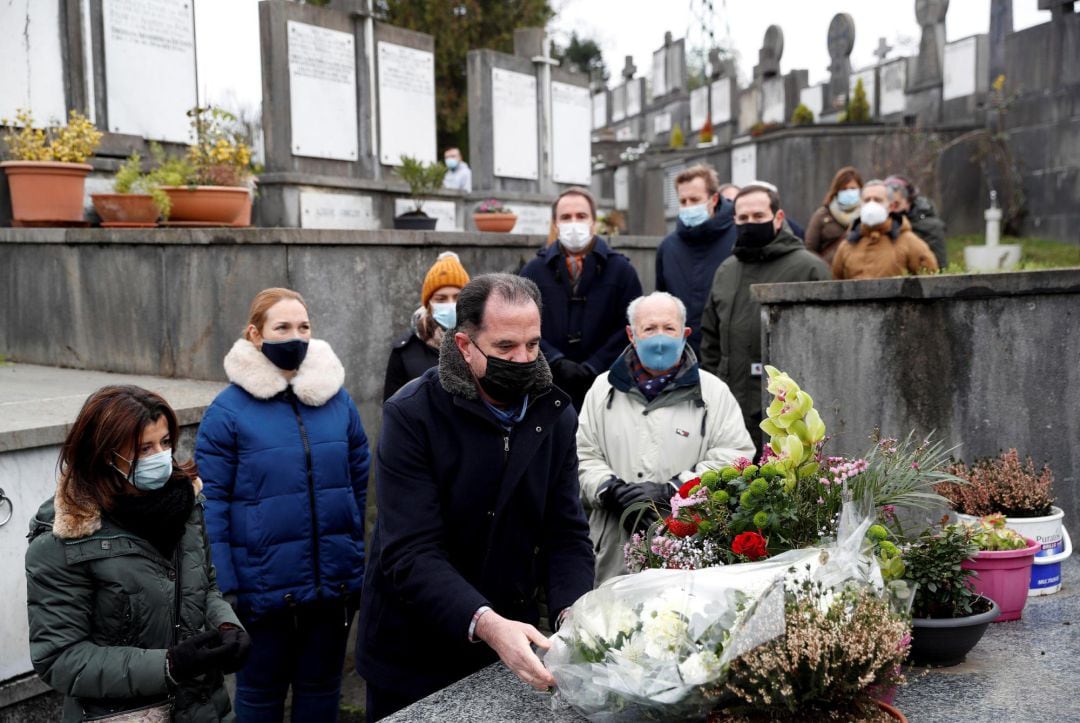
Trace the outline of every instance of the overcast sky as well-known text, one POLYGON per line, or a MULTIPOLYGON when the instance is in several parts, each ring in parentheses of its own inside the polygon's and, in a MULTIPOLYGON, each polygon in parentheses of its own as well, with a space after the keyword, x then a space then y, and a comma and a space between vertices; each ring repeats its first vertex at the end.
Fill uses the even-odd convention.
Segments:
MULTIPOLYGON (((767 26, 778 24, 785 34, 781 70, 808 69, 811 84, 827 80, 829 59, 826 42, 828 24, 837 12, 847 12, 854 18, 856 29, 852 63, 854 70, 875 64, 873 52, 882 36, 894 49, 889 57, 917 54, 920 30, 915 19, 915 0, 711 0, 713 34, 723 44, 728 37, 739 55, 743 74, 748 75, 756 61, 767 26)), ((551 0, 557 14, 548 27, 557 41, 565 42, 571 31, 598 41, 612 76, 610 84, 617 83, 626 55, 632 55, 640 77, 651 72, 651 54, 662 45, 665 30, 677 38, 688 37, 688 47, 701 42, 703 35, 693 9, 705 5, 703 0, 551 0)), ((195 0, 200 84, 203 100, 253 110, 259 106, 261 95, 258 0, 195 0)), ((946 24, 947 40, 952 41, 988 31, 990 0, 951 0, 946 24)), ((1016 30, 1048 21, 1051 13, 1037 10, 1038 0, 1014 0, 1014 23, 1016 30)))

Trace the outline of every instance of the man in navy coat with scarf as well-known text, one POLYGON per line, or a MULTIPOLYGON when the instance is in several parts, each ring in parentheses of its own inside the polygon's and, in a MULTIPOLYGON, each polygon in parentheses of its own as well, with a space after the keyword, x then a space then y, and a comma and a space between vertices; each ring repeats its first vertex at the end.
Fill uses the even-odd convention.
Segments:
POLYGON ((594 584, 594 556, 579 495, 575 438, 578 419, 567 396, 552 384, 551 372, 540 349, 541 299, 534 283, 505 273, 476 277, 463 288, 457 303, 458 326, 443 339, 439 365, 406 385, 384 405, 382 431, 377 454, 378 515, 366 569, 358 630, 358 670, 367 682, 368 720, 377 720, 499 659, 521 679, 540 690, 555 683, 530 646, 548 647, 547 639, 538 631, 540 590, 545 590, 550 626, 556 629, 564 611, 594 584))
POLYGON ((625 348, 626 309, 631 301, 642 295, 642 288, 637 274, 627 257, 612 250, 596 233, 596 203, 586 189, 574 187, 562 192, 552 205, 552 220, 558 232, 558 241, 542 249, 521 271, 521 275, 537 283, 543 300, 543 338, 541 348, 551 367, 555 384, 570 395, 576 409, 580 410, 586 393, 597 376, 606 371, 625 348))

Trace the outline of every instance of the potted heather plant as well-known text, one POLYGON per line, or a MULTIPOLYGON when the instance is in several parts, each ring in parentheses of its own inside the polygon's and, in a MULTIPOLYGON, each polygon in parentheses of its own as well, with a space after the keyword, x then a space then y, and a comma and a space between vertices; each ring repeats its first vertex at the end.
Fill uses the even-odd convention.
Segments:
POLYGON ((1030 456, 1022 463, 1016 449, 1010 449, 995 457, 981 459, 968 466, 961 462, 949 469, 958 478, 957 482, 940 484, 936 490, 950 501, 960 520, 975 524, 979 517, 994 514, 1004 515, 1006 526, 1041 544, 1041 549, 1035 558, 1030 580, 1029 595, 1051 594, 1061 589, 1061 562, 1071 555, 1073 545, 1063 524, 1064 511, 1053 505, 1053 474, 1047 466, 1037 469, 1030 456))
POLYGON ((13 222, 15 226, 77 224, 84 220, 85 178, 93 168, 87 162, 98 147, 102 134, 88 119, 75 110, 70 112, 67 124, 43 129, 35 128, 30 110, 18 110, 14 125, 5 119, 0 124, 11 127, 4 139, 9 160, 0 163, 7 176, 11 195, 13 222))
POLYGON ((476 206, 473 216, 474 225, 480 232, 496 232, 507 233, 512 231, 517 222, 517 215, 509 208, 496 199, 492 198, 484 201, 476 206))
POLYGON ((168 195, 163 191, 151 175, 142 171, 142 159, 138 153, 132 153, 121 166, 114 179, 113 186, 114 194, 99 193, 91 194, 91 200, 100 218, 102 227, 156 227, 158 217, 168 218, 171 205, 168 195))
POLYGON ((394 218, 394 228, 401 230, 434 230, 437 220, 423 212, 424 196, 442 187, 443 180, 448 169, 442 162, 425 163, 414 157, 401 155, 402 166, 395 171, 409 186, 413 209, 394 218))
POLYGON ((979 550, 975 557, 962 563, 962 567, 975 571, 970 583, 974 591, 995 601, 1002 611, 996 622, 1001 622, 1020 619, 1028 597, 1028 589, 1034 557, 1041 549, 1041 544, 1033 539, 1024 538, 1020 533, 1007 528, 1004 515, 997 514, 983 517, 976 523, 961 523, 973 530, 973 538, 979 550))

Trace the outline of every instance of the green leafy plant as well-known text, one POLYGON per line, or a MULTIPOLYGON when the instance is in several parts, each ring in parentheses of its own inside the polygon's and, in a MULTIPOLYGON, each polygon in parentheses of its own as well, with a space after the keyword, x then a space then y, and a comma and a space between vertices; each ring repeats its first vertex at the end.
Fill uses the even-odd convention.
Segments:
POLYGON ((915 589, 912 607, 912 616, 922 618, 949 618, 967 616, 980 612, 979 597, 970 589, 968 581, 975 571, 962 568, 962 563, 974 557, 979 549, 972 529, 966 526, 945 524, 947 518, 943 518, 939 529, 931 529, 912 542, 906 544, 901 548, 905 570, 904 577, 915 589))
POLYGON ((403 155, 401 159, 402 165, 395 171, 410 188, 410 196, 414 205, 414 213, 423 214, 422 208, 424 201, 423 196, 442 187, 443 180, 448 170, 442 162, 425 163, 414 157, 403 155))
POLYGON ((897 507, 926 511, 945 508, 949 501, 934 490, 936 486, 943 483, 960 481, 948 471, 951 450, 929 436, 919 440, 911 431, 903 441, 882 437, 876 429, 871 437, 875 445, 863 456, 868 466, 864 472, 851 480, 849 485, 853 498, 870 500, 875 508, 883 509, 892 522, 899 524, 894 514, 897 507))
POLYGON ((1053 474, 1047 466, 1037 470, 1030 456, 1022 464, 1016 449, 1010 449, 995 457, 978 460, 970 466, 958 462, 949 469, 962 484, 947 481, 938 486, 937 490, 960 512, 975 516, 981 516, 997 513, 1012 517, 1034 517, 1050 515, 1054 501, 1053 490, 1053 474))
POLYGON ((805 104, 801 103, 796 106, 793 112, 791 119, 791 123, 794 125, 809 125, 814 123, 815 119, 813 112, 805 104))
POLYGON ((871 119, 871 111, 862 79, 857 80, 853 93, 847 104, 842 122, 849 123, 868 123, 871 119))
POLYGON ((1020 533, 1006 527, 1005 515, 995 514, 983 517, 976 523, 964 523, 973 530, 973 538, 980 551, 1003 551, 1023 549, 1028 546, 1027 540, 1020 533))
MULTIPOLYGON (((45 129, 35 128, 32 113, 26 109, 18 109, 15 122, 22 128, 13 128, 3 137, 11 159, 21 161, 47 161, 73 163, 84 163, 93 155, 100 143, 102 134, 88 119, 76 110, 71 110, 66 124, 61 126, 55 125, 45 129)), ((6 126, 12 125, 6 118, 0 124, 6 126)))
POLYGON ((113 188, 116 193, 125 194, 133 193, 150 195, 163 218, 167 219, 171 208, 171 202, 169 197, 161 188, 155 177, 150 173, 143 173, 141 156, 136 152, 127 158, 121 166, 114 178, 113 188))

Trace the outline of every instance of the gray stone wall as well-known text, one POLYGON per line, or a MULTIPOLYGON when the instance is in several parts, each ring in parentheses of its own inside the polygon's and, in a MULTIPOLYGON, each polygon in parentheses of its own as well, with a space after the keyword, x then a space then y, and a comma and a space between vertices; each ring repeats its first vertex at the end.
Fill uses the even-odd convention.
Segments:
POLYGON ((832 453, 860 454, 870 446, 868 436, 876 426, 887 436, 902 437, 912 430, 921 435, 931 433, 958 448, 954 454, 968 461, 1014 447, 1054 470, 1056 496, 1070 526, 1080 519, 1080 445, 1080 284, 1080 270, 1056 271, 755 286, 754 293, 763 304, 763 361, 788 372, 812 395, 832 437, 832 453))
MULTIPOLYGON (((282 285, 301 291, 308 303, 316 337, 328 340, 346 367, 346 386, 357 402, 369 434, 377 435, 385 369, 392 341, 407 331, 411 314, 419 305, 422 279, 440 251, 455 250, 471 275, 499 271, 517 272, 547 239, 523 235, 387 231, 351 232, 286 229, 171 229, 119 232, 101 229, 0 229, 0 306, 6 310, 0 322, 0 352, 16 362, 193 379, 225 380, 221 361, 244 327, 250 302, 259 289, 282 285)), ((647 289, 654 287, 656 238, 620 237, 613 245, 629 256, 647 289)))

